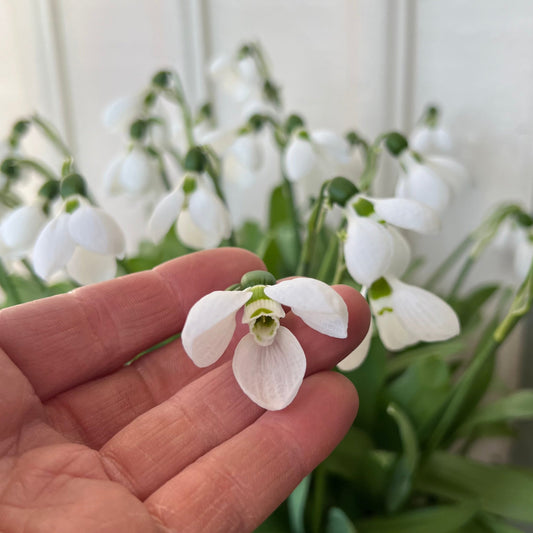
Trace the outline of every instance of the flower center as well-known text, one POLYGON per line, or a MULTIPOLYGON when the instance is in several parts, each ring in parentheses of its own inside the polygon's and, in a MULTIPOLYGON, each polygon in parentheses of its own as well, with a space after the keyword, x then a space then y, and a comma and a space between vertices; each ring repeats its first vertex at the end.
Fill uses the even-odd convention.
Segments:
POLYGON ((264 285, 258 285, 245 290, 252 292, 253 296, 245 305, 242 323, 248 324, 250 332, 254 337, 254 339, 260 346, 269 346, 274 340, 280 324, 279 319, 286 316, 281 305, 264 294, 264 285))

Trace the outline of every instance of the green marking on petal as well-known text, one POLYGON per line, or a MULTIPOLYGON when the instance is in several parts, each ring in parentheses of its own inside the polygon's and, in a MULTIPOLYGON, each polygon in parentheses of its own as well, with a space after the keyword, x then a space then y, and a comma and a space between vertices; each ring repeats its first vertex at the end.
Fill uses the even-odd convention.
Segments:
POLYGON ((364 198, 358 198, 352 205, 357 214, 362 217, 367 217, 374 213, 374 207, 371 202, 364 198))
POLYGON ((385 307, 383 308, 376 313, 380 316, 381 316, 385 314, 386 313, 391 313, 393 312, 393 308, 389 307, 385 307))
POLYGON ((272 309, 265 308, 263 307, 264 308, 259 308, 253 312, 250 316, 250 318, 254 318, 259 316, 262 315, 268 315, 272 313, 273 312, 272 309))
POLYGON ((264 290, 265 286, 263 285, 258 285, 254 287, 249 287, 247 290, 252 293, 252 297, 250 298, 246 304, 246 306, 247 306, 259 300, 263 299, 268 300, 272 300, 267 296, 265 295, 264 290))
POLYGON ((369 290, 368 295, 369 293, 369 298, 375 300, 388 296, 392 293, 392 289, 388 282, 387 282, 385 278, 381 277, 372 284, 369 290))

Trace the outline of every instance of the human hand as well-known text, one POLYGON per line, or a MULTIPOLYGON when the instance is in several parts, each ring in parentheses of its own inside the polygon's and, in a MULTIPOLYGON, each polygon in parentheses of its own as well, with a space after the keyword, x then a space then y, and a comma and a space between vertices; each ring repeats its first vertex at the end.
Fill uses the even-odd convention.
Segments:
POLYGON ((189 309, 203 294, 232 285, 246 271, 264 268, 258 258, 241 249, 219 249, 192 254, 147 271, 0 311, 0 464, 0 531, 10 532, 181 532, 245 532, 253 530, 284 500, 299 481, 330 453, 351 425, 357 409, 357 395, 351 383, 339 374, 325 371, 353 350, 365 335, 369 321, 368 307, 358 292, 342 285, 336 288, 347 303, 350 318, 347 339, 332 339, 309 328, 290 312, 283 322, 297 336, 308 358, 307 376, 294 402, 282 411, 266 412, 244 396, 233 376, 230 359, 237 341, 233 342, 217 365, 207 368, 195 368, 177 339, 124 367, 135 355, 181 330, 189 309))

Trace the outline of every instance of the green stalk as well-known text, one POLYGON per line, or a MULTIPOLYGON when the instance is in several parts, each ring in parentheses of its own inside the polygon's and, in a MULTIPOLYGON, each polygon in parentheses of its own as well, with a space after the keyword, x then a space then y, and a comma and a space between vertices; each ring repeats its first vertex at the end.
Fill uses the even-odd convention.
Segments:
POLYGON ((299 257, 302 252, 302 244, 300 232, 300 223, 295 203, 294 194, 292 184, 285 174, 284 172, 282 173, 283 179, 282 185, 289 203, 290 217, 293 231, 294 239, 296 249, 296 253, 299 257))
POLYGON ((326 203, 327 199, 325 195, 325 191, 330 182, 326 181, 322 186, 318 198, 315 203, 307 225, 307 236, 304 243, 296 273, 297 276, 309 276, 311 263, 314 253, 317 237, 323 223, 326 210, 326 203))
POLYGON ((188 148, 195 146, 194 133, 193 135, 194 122, 190 108, 187 101, 186 102, 185 94, 181 80, 177 74, 173 72, 173 79, 175 86, 174 90, 171 90, 170 95, 177 103, 181 109, 184 126, 188 144, 188 148))
POLYGON ((449 300, 452 300, 456 298, 466 278, 475 264, 475 259, 473 256, 469 256, 463 265, 453 285, 448 297, 449 300))
POLYGON ((314 471, 314 476, 312 492, 311 528, 313 533, 321 533, 323 530, 322 525, 323 519, 324 505, 326 486, 326 472, 325 467, 321 464, 319 464, 314 471))
POLYGON ((28 158, 16 158, 17 163, 21 166, 30 168, 34 170, 40 174, 48 180, 57 180, 58 176, 50 169, 43 164, 36 160, 28 158))
POLYGON ((166 191, 169 191, 173 188, 168 178, 163 159, 160 152, 153 148, 153 152, 157 161, 158 169, 161 180, 166 191))
POLYGON ((39 286, 41 290, 46 291, 47 287, 46 283, 36 274, 32 266, 27 258, 22 258, 21 262, 24 266, 28 272, 35 283, 39 286))
POLYGON ((2 260, 0 258, 0 285, 4 291, 8 300, 13 306, 22 302, 21 298, 4 265, 2 260))
POLYGON ((67 158, 72 156, 71 151, 61 138, 55 127, 43 118, 37 114, 33 114, 31 118, 32 122, 39 127, 44 134, 57 149, 67 158))
POLYGON ((346 267, 344 259, 344 244, 343 240, 339 237, 338 244, 337 263, 335 272, 334 277, 331 284, 334 285, 340 283, 344 274, 346 267))
POLYGON ((329 241, 328 246, 323 259, 320 265, 319 270, 317 274, 317 279, 326 282, 327 280, 326 278, 329 271, 331 265, 337 255, 338 251, 338 240, 335 238, 331 238, 329 241))
POLYGON ((425 286, 427 290, 432 290, 442 278, 455 264, 472 243, 473 240, 472 233, 463 240, 436 270, 430 277, 426 283, 425 286))

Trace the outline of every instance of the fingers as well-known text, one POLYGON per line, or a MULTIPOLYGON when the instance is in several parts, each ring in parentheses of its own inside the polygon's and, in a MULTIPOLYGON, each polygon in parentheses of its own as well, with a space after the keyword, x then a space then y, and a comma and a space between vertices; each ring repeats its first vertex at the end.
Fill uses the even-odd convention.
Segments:
MULTIPOLYGON (((177 341, 141 358, 137 362, 110 375, 82 385, 53 398, 46 404, 47 414, 53 425, 69 437, 98 449, 119 431, 143 413, 171 397, 180 389, 206 373, 211 372, 212 368, 197 368, 186 355, 180 343, 177 341)), ((343 296, 349 311, 348 338, 336 339, 320 334, 307 326, 291 312, 281 322, 295 334, 307 355, 307 374, 330 368, 352 351, 365 336, 369 322, 369 311, 366 302, 356 290, 346 286, 336 286, 336 290, 343 296)), ((231 359, 236 344, 245 331, 243 326, 222 358, 220 364, 231 359)), ((150 433, 134 427, 126 440, 138 438, 135 433, 150 435, 150 433)), ((235 392, 240 395, 240 390, 235 383, 235 392)), ((154 411, 154 420, 158 416, 154 411)))
POLYGON ((213 449, 153 493, 145 502, 150 512, 168 527, 183 533, 201 531, 205 533, 245 533, 253 530, 284 500, 304 476, 308 473, 330 453, 351 425, 357 409, 357 397, 352 385, 342 375, 331 373, 321 373, 306 379, 293 403, 283 411, 266 413, 254 423, 227 441, 213 449))
MULTIPOLYGON (((172 397, 135 420, 106 443, 100 451, 106 462, 110 476, 127 486, 135 495, 142 499, 198 458, 245 428, 264 412, 246 397, 235 380, 230 360, 223 365, 195 380, 172 397)), ((349 352, 364 333, 357 332, 358 338, 344 343, 342 347, 332 347, 332 340, 299 323, 292 329, 300 342, 307 347, 308 375, 331 367, 349 352)), ((346 288, 349 295, 353 289, 346 288)))
POLYGON ((238 281, 244 272, 265 267, 255 255, 243 250, 230 248, 211 250, 191 254, 164 264, 151 271, 142 272, 95 285, 81 288, 69 293, 6 309, 0 312, 0 345, 29 379, 40 398, 46 399, 64 390, 118 368, 138 353, 180 331, 188 311, 194 302, 207 293, 217 289, 223 289, 238 281))

